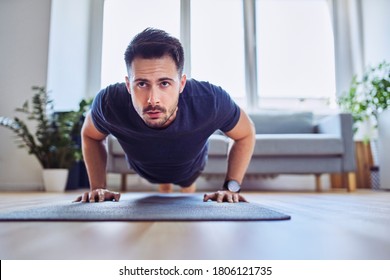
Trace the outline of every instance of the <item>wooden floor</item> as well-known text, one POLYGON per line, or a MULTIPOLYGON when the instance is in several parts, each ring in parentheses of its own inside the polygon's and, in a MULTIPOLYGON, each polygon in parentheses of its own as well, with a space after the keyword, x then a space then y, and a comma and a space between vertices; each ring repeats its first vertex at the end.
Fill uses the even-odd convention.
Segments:
MULTIPOLYGON (((270 260, 315 259, 390 259, 390 192, 382 191, 359 190, 353 193, 340 192, 306 193, 299 192, 291 193, 267 192, 246 193, 246 197, 249 201, 258 203, 275 210, 291 215, 292 219, 288 221, 260 222, 78 222, 0 222, 0 259, 7 259, 185 259, 266 259, 270 260)), ((27 205, 44 204, 52 200, 73 200, 77 193, 54 194, 44 193, 0 193, 0 211, 15 209, 27 205)))

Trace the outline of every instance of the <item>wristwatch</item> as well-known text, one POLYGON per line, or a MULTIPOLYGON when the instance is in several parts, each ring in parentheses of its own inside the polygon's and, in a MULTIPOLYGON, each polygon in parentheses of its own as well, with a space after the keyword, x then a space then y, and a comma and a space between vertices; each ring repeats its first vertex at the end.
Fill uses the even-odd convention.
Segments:
POLYGON ((241 187, 239 183, 237 181, 233 180, 226 180, 223 186, 223 189, 231 192, 238 193, 241 191, 241 187))

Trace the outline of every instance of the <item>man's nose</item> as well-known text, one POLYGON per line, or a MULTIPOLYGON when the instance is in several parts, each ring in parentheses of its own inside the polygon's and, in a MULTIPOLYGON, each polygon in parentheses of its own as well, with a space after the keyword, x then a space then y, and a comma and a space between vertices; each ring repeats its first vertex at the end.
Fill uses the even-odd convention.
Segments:
POLYGON ((159 104, 160 100, 159 102, 159 95, 158 90, 153 87, 152 87, 149 93, 149 97, 147 101, 148 103, 149 104, 150 104, 154 106, 154 105, 159 104))

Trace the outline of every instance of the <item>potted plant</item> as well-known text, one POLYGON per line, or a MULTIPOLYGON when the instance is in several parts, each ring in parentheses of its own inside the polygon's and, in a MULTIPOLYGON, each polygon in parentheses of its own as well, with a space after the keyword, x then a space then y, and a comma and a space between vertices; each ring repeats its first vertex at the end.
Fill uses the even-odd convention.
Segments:
POLYGON ((58 187, 63 191, 65 187, 68 176, 69 169, 76 161, 82 159, 81 146, 79 142, 75 141, 75 137, 80 134, 82 117, 92 100, 81 100, 78 111, 62 112, 54 112, 53 103, 44 87, 38 87, 36 86, 32 88, 35 92, 31 100, 31 105, 28 100, 23 104, 21 108, 17 108, 16 111, 27 116, 27 120, 36 123, 35 132, 30 132, 30 125, 24 120, 18 117, 11 118, 0 116, 0 125, 13 131, 16 136, 16 142, 20 148, 26 148, 29 154, 34 155, 42 166, 45 189, 48 191, 55 191, 54 187, 58 187), (56 184, 57 179, 63 179, 57 186, 56 184), (55 181, 51 181, 50 177, 54 177, 55 181))
POLYGON ((338 103, 343 111, 350 112, 352 115, 354 122, 354 130, 355 136, 362 128, 366 128, 361 137, 363 140, 368 141, 375 137, 377 128, 378 115, 390 106, 390 63, 384 61, 376 66, 367 68, 360 79, 355 75, 352 80, 349 91, 338 98, 338 103))
POLYGON ((360 141, 356 142, 357 174, 358 180, 361 184, 361 188, 370 185, 374 187, 375 178, 378 177, 379 167, 379 162, 377 149, 378 121, 378 116, 390 106, 390 63, 384 61, 373 67, 367 67, 360 79, 355 75, 352 80, 350 88, 348 92, 338 98, 338 103, 343 111, 351 113, 354 121, 354 128, 355 139, 360 141))

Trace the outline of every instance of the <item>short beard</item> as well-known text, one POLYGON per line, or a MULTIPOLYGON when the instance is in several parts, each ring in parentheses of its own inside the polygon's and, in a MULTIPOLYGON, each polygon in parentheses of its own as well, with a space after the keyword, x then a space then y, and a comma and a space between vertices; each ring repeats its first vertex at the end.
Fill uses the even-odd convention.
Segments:
POLYGON ((143 114, 145 114, 149 111, 152 111, 157 110, 166 115, 156 123, 156 120, 150 121, 146 119, 143 119, 146 125, 151 128, 160 129, 165 127, 165 125, 170 119, 174 114, 177 109, 177 105, 172 108, 169 110, 166 109, 158 105, 154 106, 150 105, 143 109, 143 114))

